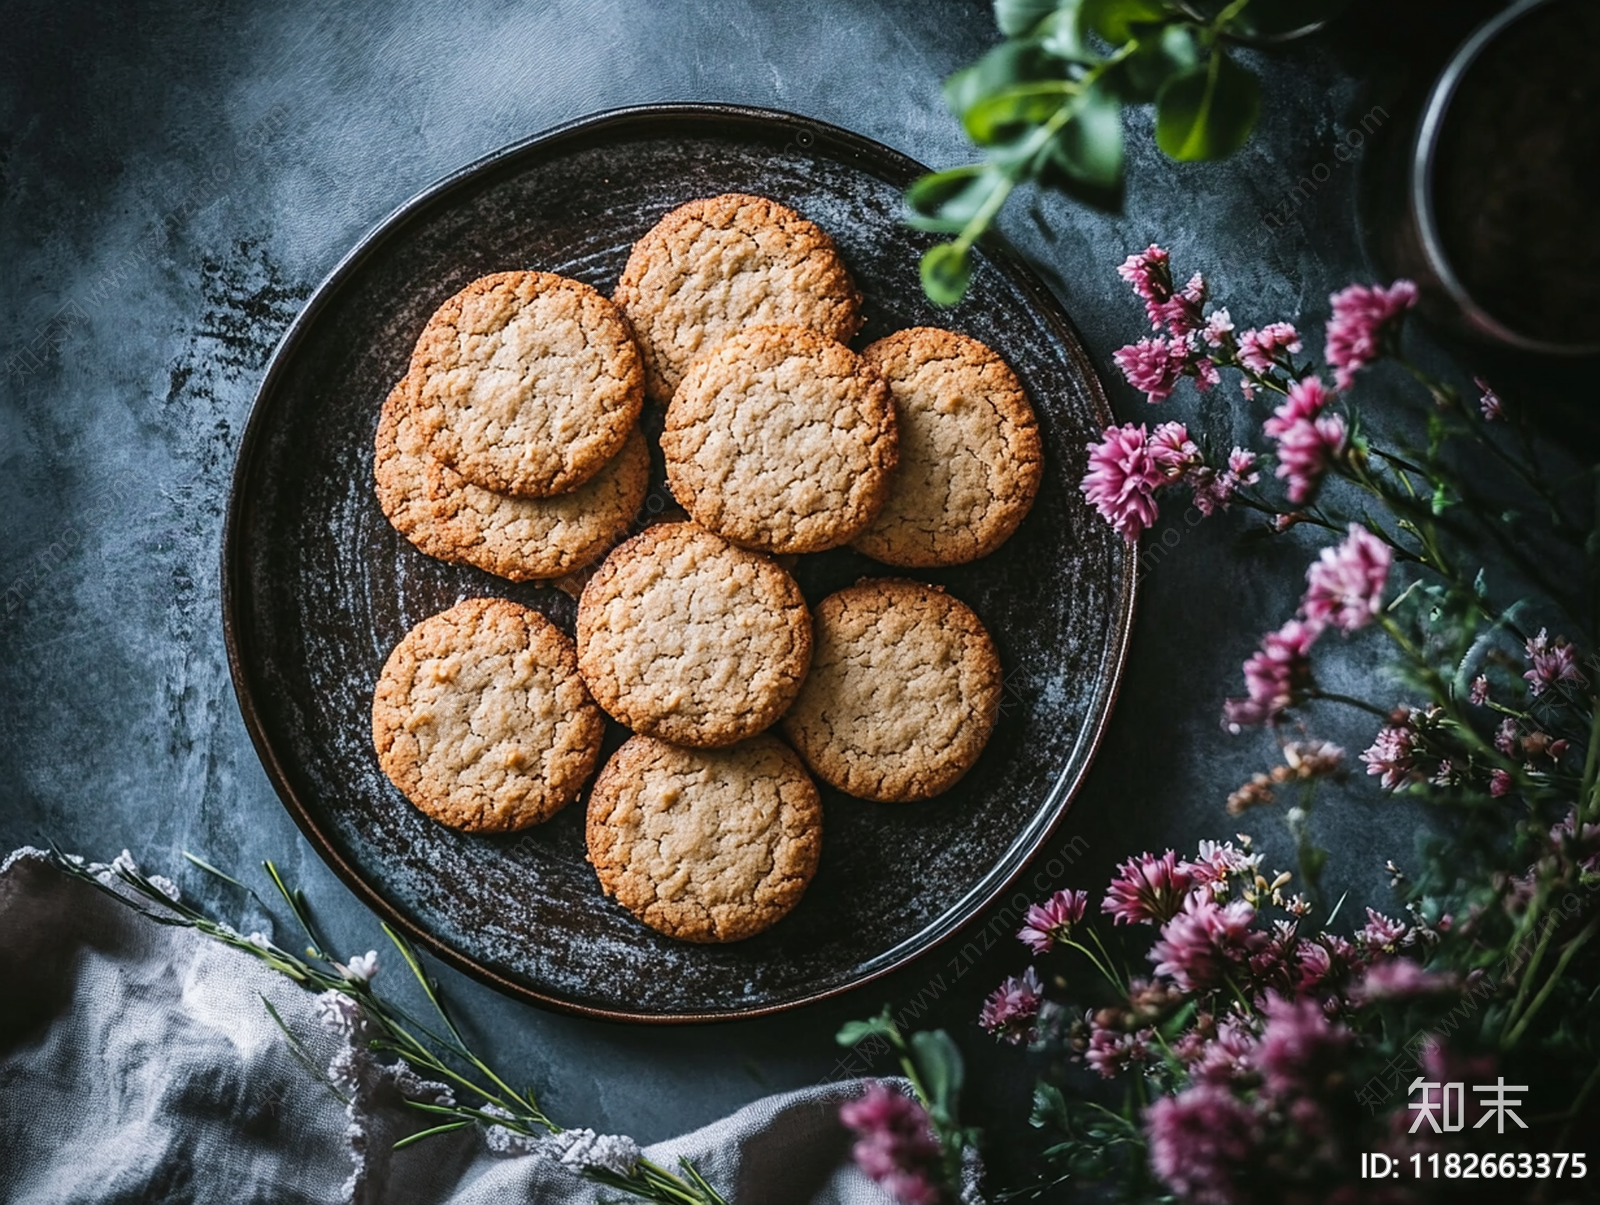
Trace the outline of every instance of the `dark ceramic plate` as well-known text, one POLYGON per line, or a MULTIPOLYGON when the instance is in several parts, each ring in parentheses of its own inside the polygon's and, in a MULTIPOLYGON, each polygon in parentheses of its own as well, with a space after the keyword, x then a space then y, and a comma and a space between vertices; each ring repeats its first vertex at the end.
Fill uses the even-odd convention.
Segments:
MULTIPOLYGON (((918 286, 918 258, 930 240, 901 226, 901 192, 923 167, 869 139, 782 113, 717 106, 654 106, 601 114, 504 149, 440 182, 387 218, 334 269, 286 335, 267 371, 240 449, 224 542, 224 618, 232 675, 250 734, 283 801, 320 853, 373 909, 449 962, 516 996, 571 1011, 646 1022, 714 1019, 778 1011, 839 992, 891 970, 950 934, 1005 888, 1059 821, 1088 764, 1117 688, 1132 611, 1133 557, 1077 494, 1086 444, 1109 420, 1102 390, 1064 312, 1036 278, 1004 251, 981 254, 967 301, 951 311, 931 307, 918 286), (999 643, 1007 683, 1002 718, 978 765, 949 794, 922 805, 874 805, 825 791, 825 836, 819 873, 799 908, 767 933, 731 946, 688 945, 657 935, 603 897, 585 857, 582 803, 535 830, 503 837, 463 836, 427 820, 380 773, 370 741, 370 696, 387 654, 413 624, 467 596, 500 595, 539 609, 571 632, 574 602, 553 588, 519 584, 424 557, 388 526, 373 496, 373 439, 379 408, 431 311, 471 279, 493 271, 532 267, 572 275, 609 294, 633 244, 664 212, 692 198, 730 191, 762 193, 794 207, 834 235, 864 295, 868 322, 856 345, 914 324, 949 326, 993 345, 1015 368, 1036 404, 1045 437, 1046 475, 1037 504, 1014 538, 981 563, 924 574, 975 608, 999 643)), ((804 558, 796 573, 810 600, 884 567, 845 550, 804 558)), ((658 484, 646 507, 660 511, 668 497, 658 484)))

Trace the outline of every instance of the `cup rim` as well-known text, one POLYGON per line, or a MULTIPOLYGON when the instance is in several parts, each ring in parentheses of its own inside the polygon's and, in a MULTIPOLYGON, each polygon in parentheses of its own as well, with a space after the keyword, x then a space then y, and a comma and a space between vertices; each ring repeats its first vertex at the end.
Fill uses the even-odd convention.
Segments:
POLYGON ((1547 355, 1582 356, 1600 353, 1600 340, 1578 343, 1557 342, 1533 337, 1515 329, 1486 310, 1470 293, 1449 260, 1435 214, 1433 172, 1439 139, 1451 103, 1462 80, 1486 48, 1508 27, 1542 7, 1561 0, 1519 0, 1484 23, 1457 49, 1430 90, 1418 128, 1412 154, 1409 199, 1413 220, 1428 268, 1474 330, 1498 342, 1523 350, 1547 355))

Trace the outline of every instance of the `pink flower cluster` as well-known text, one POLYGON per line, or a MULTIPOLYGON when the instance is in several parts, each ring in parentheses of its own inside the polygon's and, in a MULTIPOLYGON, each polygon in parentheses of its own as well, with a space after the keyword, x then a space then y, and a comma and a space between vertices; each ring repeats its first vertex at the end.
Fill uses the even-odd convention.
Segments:
POLYGON ((1336 547, 1324 548, 1307 573, 1307 590, 1302 603, 1302 613, 1308 622, 1320 628, 1330 625, 1348 633, 1365 626, 1378 615, 1393 556, 1390 545, 1360 525, 1351 523, 1347 538, 1336 547))
POLYGON ((1263 433, 1277 444, 1277 476, 1288 484, 1286 490, 1289 500, 1299 505, 1310 500, 1328 470, 1345 450, 1346 428, 1341 416, 1327 411, 1333 396, 1316 376, 1308 376, 1289 385, 1286 399, 1263 424, 1263 433))
POLYGON ((1159 515, 1156 494, 1170 485, 1185 481, 1193 489, 1197 506, 1204 515, 1227 506, 1238 487, 1255 482, 1254 455, 1236 448, 1226 469, 1220 472, 1206 465, 1183 423, 1169 422, 1158 425, 1152 433, 1144 424, 1107 427, 1099 443, 1088 445, 1089 467, 1079 487, 1088 501, 1128 542, 1135 542, 1159 515))
POLYGON ((1262 375, 1287 366, 1283 362, 1287 353, 1297 353, 1302 350, 1302 341, 1294 326, 1285 322, 1275 322, 1261 328, 1247 330, 1238 337, 1238 359, 1247 367, 1262 375))
POLYGON ((980 1014, 980 1023, 984 1029, 1012 1044, 1019 1044, 1032 1041, 1036 1035, 1036 1022, 1043 999, 1043 987, 1034 968, 1029 966, 1023 975, 1010 977, 986 999, 980 1014))
POLYGON ((1220 375, 1213 360, 1206 355, 1204 345, 1219 346, 1225 332, 1232 329, 1225 312, 1208 320, 1202 313, 1208 290, 1201 274, 1195 273, 1181 289, 1173 286, 1169 253, 1154 243, 1144 251, 1129 255, 1117 272, 1143 301, 1154 332, 1165 327, 1169 334, 1142 339, 1117 351, 1112 358, 1131 385, 1144 392, 1152 405, 1165 400, 1184 376, 1192 377, 1201 391, 1220 383, 1220 375))
POLYGON ((941 1196, 934 1173, 940 1158, 940 1147, 924 1107, 879 1081, 868 1081, 864 1096, 840 1106, 840 1120, 859 1135, 852 1152, 858 1166, 902 1205, 938 1205, 941 1196))
POLYGON ((1527 641, 1525 651, 1531 667, 1523 676, 1528 683, 1530 694, 1537 696, 1563 682, 1569 682, 1579 686, 1586 685, 1587 680, 1578 668, 1576 648, 1562 638, 1550 641, 1546 629, 1541 629, 1538 634, 1527 641))
POLYGON ((1044 901, 1030 906, 1024 918, 1024 924, 1017 934, 1018 938, 1038 955, 1050 952, 1057 942, 1066 940, 1071 930, 1083 917, 1087 902, 1087 893, 1081 890, 1062 889, 1044 901))
POLYGON ((1288 709, 1297 703, 1313 682, 1309 654, 1321 628, 1297 619, 1291 619, 1278 630, 1263 636, 1259 650, 1244 663, 1247 697, 1226 699, 1224 703, 1224 721, 1235 733, 1243 727, 1274 722, 1288 709))
POLYGON ((1326 331, 1325 360, 1334 369, 1337 388, 1347 389, 1356 371, 1384 355, 1396 338, 1402 316, 1418 302, 1418 288, 1412 281, 1401 279, 1388 287, 1351 285, 1330 297, 1332 312, 1326 331))

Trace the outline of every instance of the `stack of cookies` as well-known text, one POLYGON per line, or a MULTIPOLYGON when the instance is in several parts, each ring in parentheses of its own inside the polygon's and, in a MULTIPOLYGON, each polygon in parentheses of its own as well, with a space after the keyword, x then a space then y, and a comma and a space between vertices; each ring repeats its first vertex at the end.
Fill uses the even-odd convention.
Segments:
POLYGON ((764 930, 796 905, 817 867, 823 810, 812 775, 855 797, 891 803, 928 799, 948 789, 974 764, 995 725, 1001 688, 997 649, 975 613, 940 588, 899 577, 869 578, 809 605, 791 573, 795 558, 847 545, 888 565, 911 569, 961 564, 986 555, 1008 538, 1030 508, 1042 472, 1039 432, 1021 384, 994 351, 956 332, 915 327, 853 351, 862 301, 829 235, 791 210, 766 199, 731 193, 673 209, 636 244, 611 301, 579 282, 540 272, 506 272, 475 281, 438 309, 379 416, 376 487, 385 514, 422 552, 520 581, 564 579, 605 556, 581 590, 574 641, 537 612, 502 599, 469 599, 415 627, 388 658, 374 695, 373 730, 381 767, 408 798, 439 821, 469 832, 507 831, 540 822, 579 796, 596 770, 607 715, 633 733, 601 769, 589 794, 586 843, 603 890, 654 929, 690 941, 733 941, 764 930), (689 521, 656 523, 626 539, 648 488, 649 450, 637 422, 644 397, 666 406, 660 445, 669 487, 689 521))

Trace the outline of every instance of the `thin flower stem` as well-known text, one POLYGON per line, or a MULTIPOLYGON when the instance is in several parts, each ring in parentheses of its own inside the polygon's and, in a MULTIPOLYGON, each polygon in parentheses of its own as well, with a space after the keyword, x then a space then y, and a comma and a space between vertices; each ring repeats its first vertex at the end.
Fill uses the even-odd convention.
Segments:
POLYGON ((1591 724, 1579 797, 1583 820, 1591 822, 1600 817, 1600 707, 1596 707, 1591 724))
MULTIPOLYGON (((1090 950, 1080 942, 1068 938, 1063 940, 1063 944, 1082 953, 1108 981, 1120 989, 1123 985, 1118 977, 1090 950)), ((1095 936, 1098 944, 1098 939, 1091 929, 1091 935, 1095 936)))
POLYGON ((1502 1044, 1506 1048, 1516 1043, 1555 988, 1573 957, 1581 947, 1589 941, 1600 927, 1600 916, 1597 916, 1576 936, 1563 947, 1562 953, 1538 995, 1535 997, 1502 1044))
POLYGON ((1390 709, 1383 708, 1364 700, 1338 692, 1328 691, 1316 687, 1306 692, 1309 698, 1334 702, 1355 708, 1381 718, 1387 718, 1390 714, 1390 709))
POLYGON ((460 1130, 471 1126, 473 1122, 464 1119, 459 1121, 438 1126, 415 1133, 394 1142, 391 1149, 399 1150, 416 1143, 426 1138, 460 1130))

